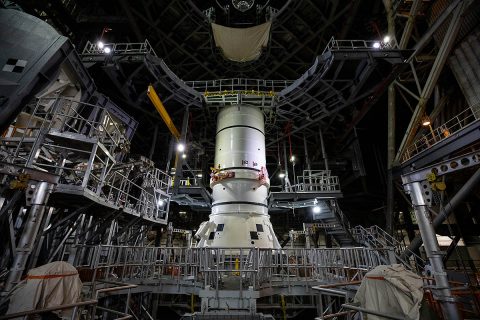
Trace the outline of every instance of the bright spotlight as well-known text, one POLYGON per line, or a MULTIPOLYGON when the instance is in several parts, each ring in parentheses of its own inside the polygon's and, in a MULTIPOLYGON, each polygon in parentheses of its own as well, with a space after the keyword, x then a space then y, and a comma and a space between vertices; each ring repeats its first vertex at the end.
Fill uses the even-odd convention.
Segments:
POLYGON ((196 177, 201 178, 204 176, 200 173, 196 175, 196 177))
POLYGON ((313 213, 317 213, 316 214, 320 213, 321 209, 318 205, 316 206, 314 206, 313 209, 313 213))
POLYGON ((158 206, 161 207, 164 205, 164 200, 163 199, 159 199, 157 203, 158 206))
POLYGON ((98 41, 97 43, 97 47, 100 49, 103 49, 104 47, 104 43, 102 41, 98 41))
POLYGON ((295 161, 295 157, 293 154, 290 158, 290 162, 294 162, 295 161))
POLYGON ((380 48, 380 43, 378 42, 376 42, 373 44, 373 48, 377 48, 376 49, 380 48))
POLYGON ((389 37, 388 35, 384 37, 383 42, 385 43, 389 43, 391 39, 390 36, 389 37))
POLYGON ((104 53, 108 54, 111 53, 111 48, 107 47, 104 48, 104 53))
POLYGON ((278 177, 283 179, 284 177, 285 179, 285 173, 282 172, 278 174, 278 177))
POLYGON ((431 125, 431 121, 429 117, 428 116, 424 116, 426 117, 423 117, 422 121, 422 125, 424 126, 428 126, 431 125))
POLYGON ((179 143, 177 146, 177 151, 181 152, 185 151, 185 145, 183 143, 179 143))
POLYGON ((186 159, 187 155, 185 153, 183 154, 182 155, 182 159, 186 159))

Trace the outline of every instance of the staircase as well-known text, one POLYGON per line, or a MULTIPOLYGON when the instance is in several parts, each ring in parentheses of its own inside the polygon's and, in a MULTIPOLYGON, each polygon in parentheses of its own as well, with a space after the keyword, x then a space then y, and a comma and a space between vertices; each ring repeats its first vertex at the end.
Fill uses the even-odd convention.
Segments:
POLYGON ((343 213, 339 207, 337 200, 331 200, 329 201, 319 201, 318 204, 321 208, 321 213, 314 215, 314 219, 315 223, 311 226, 319 227, 325 230, 326 234, 331 236, 337 242, 340 247, 348 247, 355 246, 356 242, 352 235, 350 231, 350 225, 348 220, 343 213))
POLYGON ((387 264, 396 263, 401 263, 410 270, 419 274, 422 271, 425 264, 424 260, 413 252, 409 250, 404 243, 396 239, 378 226, 373 226, 366 228, 358 225, 351 229, 350 230, 352 236, 357 242, 372 249, 378 250, 382 260, 387 264), (411 254, 409 258, 403 258, 402 254, 407 251, 411 254))

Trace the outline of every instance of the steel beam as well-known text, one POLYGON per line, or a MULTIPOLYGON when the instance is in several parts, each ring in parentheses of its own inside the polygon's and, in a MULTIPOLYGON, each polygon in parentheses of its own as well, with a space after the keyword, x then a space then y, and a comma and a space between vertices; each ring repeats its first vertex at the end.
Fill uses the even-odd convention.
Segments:
POLYGON ((456 305, 456 301, 452 295, 449 284, 447 274, 445 271, 443 263, 443 255, 440 249, 436 236, 427 207, 427 203, 423 197, 422 186, 420 182, 414 182, 404 185, 406 192, 410 194, 417 222, 424 245, 426 253, 431 265, 433 276, 435 280, 435 285, 431 288, 434 295, 434 299, 438 301, 441 307, 445 318, 453 320, 460 319, 460 315, 456 305))
POLYGON ((452 48, 461 25, 461 18, 465 9, 470 5, 471 1, 467 1, 460 2, 454 11, 447 31, 434 63, 431 71, 420 96, 420 99, 408 126, 406 133, 403 139, 395 159, 394 161, 398 163, 406 148, 412 141, 418 129, 418 126, 425 111, 427 102, 433 92, 433 90, 441 73, 444 65, 452 48))
POLYGON ((180 138, 180 134, 175 126, 166 109, 161 101, 152 85, 148 86, 147 94, 153 104, 160 115, 162 119, 170 131, 173 136, 178 140, 180 138))

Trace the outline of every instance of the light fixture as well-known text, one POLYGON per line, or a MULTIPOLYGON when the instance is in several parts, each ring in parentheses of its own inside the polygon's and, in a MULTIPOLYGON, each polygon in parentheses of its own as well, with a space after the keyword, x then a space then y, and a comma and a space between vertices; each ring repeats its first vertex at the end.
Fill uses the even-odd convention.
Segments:
POLYGON ((104 49, 104 53, 108 54, 111 53, 111 48, 109 47, 105 47, 104 49))
POLYGON ((232 5, 238 10, 242 12, 244 12, 250 9, 254 5, 255 1, 256 0, 232 0, 232 5))
POLYGON ((422 126, 427 126, 431 125, 431 121, 429 117, 427 116, 426 116, 422 118, 422 126))
POLYGON ((102 41, 98 41, 97 43, 97 47, 100 49, 103 49, 104 47, 104 43, 102 41))
POLYGON ((157 204, 159 207, 163 207, 164 203, 164 200, 163 199, 159 199, 157 203, 157 204))
POLYGON ((179 143, 177 146, 177 151, 182 152, 186 151, 185 150, 185 145, 183 143, 179 143))
POLYGON ((283 179, 284 177, 285 179, 285 173, 284 172, 280 172, 278 175, 278 177, 283 179))
POLYGON ((183 154, 182 155, 182 159, 186 159, 187 155, 185 153, 183 154))
POLYGON ((378 42, 374 42, 373 44, 373 48, 377 48, 376 49, 380 48, 380 43, 378 42))
POLYGON ((313 207, 313 213, 317 213, 316 214, 320 213, 321 209, 318 205, 317 205, 313 207))
POLYGON ((295 160, 295 156, 293 155, 291 155, 290 160, 290 162, 294 162, 295 160))
POLYGON ((200 173, 196 175, 196 177, 201 178, 204 176, 200 173))
POLYGON ((389 43, 391 39, 390 36, 386 35, 383 40, 384 43, 389 43))

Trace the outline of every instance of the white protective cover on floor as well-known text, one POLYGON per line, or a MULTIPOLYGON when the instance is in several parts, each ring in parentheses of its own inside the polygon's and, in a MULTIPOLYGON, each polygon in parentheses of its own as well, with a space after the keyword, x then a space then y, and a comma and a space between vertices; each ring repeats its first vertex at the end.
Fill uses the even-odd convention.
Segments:
MULTIPOLYGON (((423 282, 421 277, 410 271, 406 270, 404 266, 400 264, 392 265, 381 265, 368 272, 362 282, 355 296, 354 302, 360 302, 361 307, 371 310, 382 312, 391 315, 402 316, 409 320, 419 319, 419 311, 423 296, 423 282)), ((367 320, 385 319, 372 315, 368 315, 367 320)))
MULTIPOLYGON (((7 314, 68 304, 79 302, 82 287, 82 283, 79 277, 77 269, 66 262, 59 261, 47 264, 30 270, 27 275, 26 279, 19 283, 12 291, 8 310, 7 314)), ((65 310, 61 312, 54 312, 61 316, 67 316, 69 312, 65 310)))
POLYGON ((235 28, 227 27, 212 23, 213 34, 216 46, 220 47, 225 57, 230 60, 238 62, 244 62, 257 59, 260 55, 263 47, 267 47, 270 33, 271 21, 249 28, 235 28))

